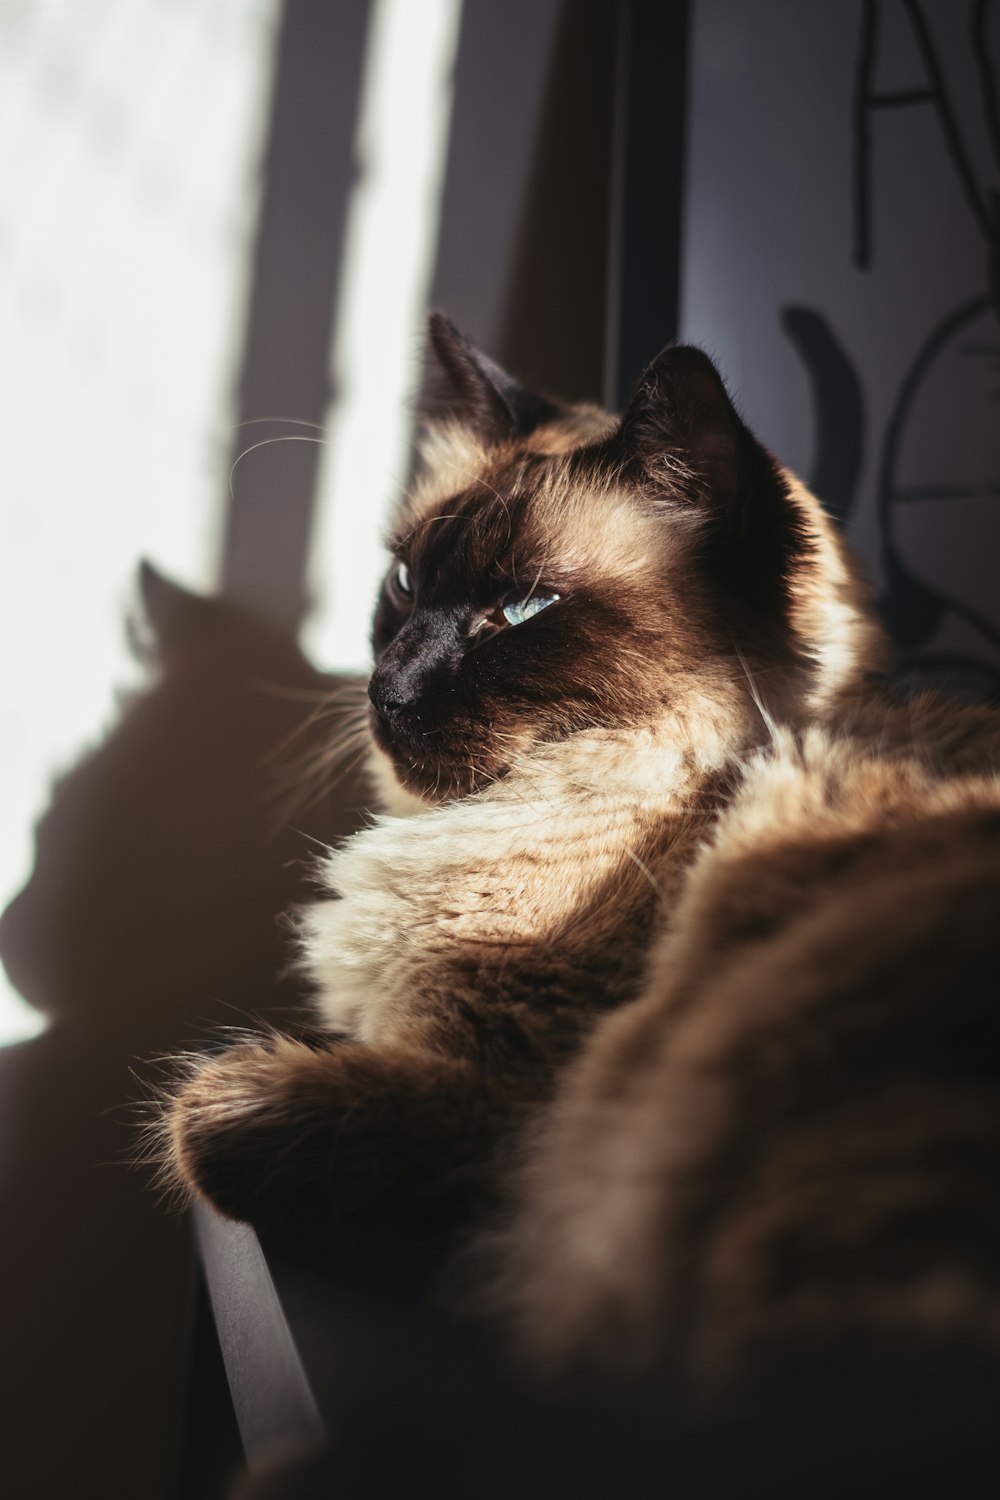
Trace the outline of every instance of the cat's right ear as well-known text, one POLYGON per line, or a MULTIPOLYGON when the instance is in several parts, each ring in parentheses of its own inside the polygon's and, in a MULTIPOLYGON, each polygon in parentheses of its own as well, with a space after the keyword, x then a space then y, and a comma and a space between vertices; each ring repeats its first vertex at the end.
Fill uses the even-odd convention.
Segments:
POLYGON ((433 312, 428 319, 428 350, 430 355, 421 402, 421 415, 426 421, 456 420, 472 430, 484 443, 491 445, 527 436, 539 426, 559 416, 559 408, 546 398, 529 391, 491 359, 469 343, 444 314, 433 312))

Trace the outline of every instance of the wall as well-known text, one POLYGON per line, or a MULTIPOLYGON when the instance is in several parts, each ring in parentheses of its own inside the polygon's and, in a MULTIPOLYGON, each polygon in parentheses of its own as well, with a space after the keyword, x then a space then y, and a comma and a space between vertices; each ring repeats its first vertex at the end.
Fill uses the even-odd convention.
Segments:
POLYGON ((790 0, 696 0, 693 23, 682 300, 682 335, 709 348, 720 361, 752 427, 781 457, 815 481, 876 573, 903 669, 983 689, 1000 684, 1000 597, 996 585, 1000 519, 1000 455, 997 443, 998 357, 995 194, 1000 163, 996 74, 989 59, 1000 54, 999 8, 945 0, 816 0, 805 6, 790 0))

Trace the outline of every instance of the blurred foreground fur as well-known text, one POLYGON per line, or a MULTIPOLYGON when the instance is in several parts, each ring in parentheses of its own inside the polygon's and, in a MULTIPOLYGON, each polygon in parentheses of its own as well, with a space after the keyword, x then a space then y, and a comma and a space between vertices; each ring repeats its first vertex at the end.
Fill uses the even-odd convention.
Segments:
MULTIPOLYGON (((833 1355, 876 1359, 889 1348, 1000 1351, 1000 991, 997 968, 1000 904, 1000 783, 994 775, 955 774, 955 718, 916 704, 878 723, 876 742, 858 731, 777 732, 774 744, 747 765, 736 793, 690 872, 667 930, 654 946, 639 999, 603 1022, 562 1081, 554 1104, 522 1144, 505 1226, 492 1245, 495 1307, 513 1321, 519 1346, 551 1376, 675 1376, 715 1392, 786 1363, 833 1355)), ((970 712, 957 760, 966 774, 996 763, 997 729, 970 712)))
POLYGON ((855 566, 819 504, 746 430, 706 355, 669 348, 644 372, 622 417, 531 395, 436 318, 430 329, 444 387, 425 439, 423 477, 402 505, 391 540, 394 559, 376 607, 370 725, 385 816, 325 862, 326 897, 303 912, 299 936, 320 1033, 253 1039, 191 1068, 168 1101, 160 1138, 169 1178, 233 1216, 267 1224, 498 1184, 505 1205, 486 1247, 492 1301, 533 1366, 550 1375, 632 1380, 675 1375, 693 1390, 714 1391, 811 1346, 887 1339, 1000 1348, 995 1287, 999 1264, 1000 1066, 996 1044, 1000 720, 989 711, 924 699, 897 705, 880 684, 886 649, 855 566))

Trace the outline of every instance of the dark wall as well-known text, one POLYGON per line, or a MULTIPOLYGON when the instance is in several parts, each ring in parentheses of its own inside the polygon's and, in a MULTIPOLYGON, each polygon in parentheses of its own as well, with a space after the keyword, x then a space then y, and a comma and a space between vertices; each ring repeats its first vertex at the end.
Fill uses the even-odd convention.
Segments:
POLYGON ((692 38, 683 297, 683 333, 717 355, 751 424, 778 454, 816 484, 876 573, 904 669, 988 689, 1000 684, 1000 598, 995 579, 1000 537, 1000 468, 995 194, 1000 176, 999 81, 1000 7, 941 0, 825 0, 805 6, 790 0, 695 0, 692 38))

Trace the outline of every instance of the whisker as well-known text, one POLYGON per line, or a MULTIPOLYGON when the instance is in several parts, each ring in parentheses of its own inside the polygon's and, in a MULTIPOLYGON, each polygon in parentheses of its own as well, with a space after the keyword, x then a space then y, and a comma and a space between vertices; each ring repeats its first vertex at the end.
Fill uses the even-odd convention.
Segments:
POLYGON ((410 530, 403 535, 396 544, 400 547, 405 547, 421 528, 438 522, 451 520, 470 522, 475 518, 467 513, 456 512, 458 513, 447 513, 425 517, 414 523, 410 530))
POLYGON ((635 851, 630 848, 626 847, 624 851, 626 855, 635 865, 643 875, 660 900, 665 904, 667 899, 666 894, 662 886, 656 879, 646 864, 635 851))
POLYGON ((280 416, 273 417, 261 417, 250 419, 245 419, 233 424, 231 430, 235 431, 247 426, 272 424, 281 425, 292 425, 306 427, 321 432, 326 430, 326 424, 305 419, 280 416))
POLYGON ((261 440, 244 449, 236 458, 230 470, 229 477, 229 490, 231 499, 235 499, 233 483, 235 472, 240 463, 248 456, 259 449, 272 445, 288 443, 310 443, 318 445, 329 445, 329 439, 297 434, 281 435, 261 440))
POLYGON ((748 685, 751 697, 772 740, 776 741, 778 737, 778 730, 776 722, 763 702, 746 659, 737 643, 733 641, 733 648, 740 663, 748 685))
POLYGON ((337 687, 316 688, 310 689, 293 687, 263 678, 253 677, 246 680, 248 686, 269 696, 291 701, 324 704, 335 703, 348 698, 357 693, 359 684, 363 689, 367 680, 359 677, 356 682, 347 683, 337 687))

